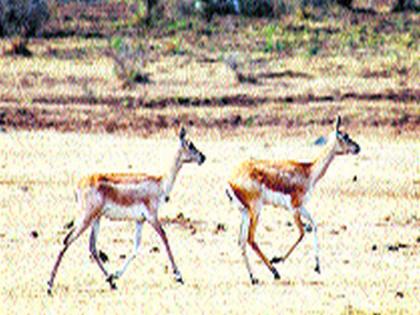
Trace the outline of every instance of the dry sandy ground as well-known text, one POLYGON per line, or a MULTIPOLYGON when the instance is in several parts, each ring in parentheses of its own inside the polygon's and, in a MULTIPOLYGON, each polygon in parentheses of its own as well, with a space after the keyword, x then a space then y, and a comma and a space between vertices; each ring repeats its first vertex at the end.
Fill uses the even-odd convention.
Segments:
MULTIPOLYGON (((312 233, 308 235, 287 262, 278 266, 282 279, 276 282, 254 255, 250 254, 260 285, 251 287, 237 244, 240 215, 238 210, 229 205, 224 193, 225 178, 234 164, 245 157, 278 158, 313 158, 321 148, 311 144, 317 136, 282 137, 274 129, 254 131, 223 140, 215 135, 192 134, 196 144, 209 158, 203 166, 189 165, 182 169, 169 204, 160 209, 160 216, 174 218, 181 212, 194 228, 185 228, 178 224, 166 224, 166 231, 185 281, 183 287, 174 282, 168 268, 168 259, 158 238, 148 226, 144 230, 141 254, 118 283, 118 291, 110 291, 99 270, 88 255, 88 232, 68 250, 58 274, 53 297, 46 295, 48 277, 66 231, 64 225, 79 215, 74 199, 74 186, 79 176, 96 171, 147 171, 155 174, 165 170, 177 144, 174 137, 147 139, 115 135, 64 134, 52 132, 12 132, 0 135, 1 150, 0 155, 0 314, 115 313, 245 314, 324 313, 420 313, 420 209, 419 204, 420 190, 419 139, 414 137, 353 134, 362 147, 361 155, 337 158, 317 188, 308 207, 319 225, 322 275, 313 272, 312 233), (218 223, 226 227, 216 233, 218 223), (37 239, 30 235, 35 231, 39 233, 37 239), (396 245, 396 250, 389 250, 389 245, 396 245)), ((256 236, 264 252, 270 257, 283 254, 297 237, 297 229, 289 224, 293 218, 284 210, 265 206, 256 236)), ((106 267, 115 270, 131 250, 134 227, 130 222, 114 223, 103 220, 98 246, 111 258, 106 267)))

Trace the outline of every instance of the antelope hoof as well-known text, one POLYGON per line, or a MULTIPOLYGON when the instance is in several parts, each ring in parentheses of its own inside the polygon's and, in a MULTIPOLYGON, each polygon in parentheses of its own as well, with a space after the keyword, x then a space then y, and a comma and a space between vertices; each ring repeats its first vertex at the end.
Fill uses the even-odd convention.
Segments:
POLYGON ((176 273, 175 271, 175 278, 176 282, 181 283, 179 284, 184 284, 184 282, 182 276, 179 272, 178 270, 176 273))
POLYGON ((47 294, 50 296, 52 296, 52 284, 49 280, 47 283, 48 285, 47 294))
POLYGON ((275 280, 279 280, 281 278, 280 275, 276 269, 276 268, 273 267, 272 270, 272 274, 273 272, 274 278, 275 280))
POLYGON ((114 279, 116 279, 116 278, 112 273, 111 275, 107 277, 106 282, 108 282, 110 286, 111 290, 116 290, 117 288, 116 283, 115 285, 114 279))
POLYGON ((181 283, 179 284, 184 284, 184 282, 181 276, 180 278, 176 278, 176 282, 181 283))
POLYGON ((47 291, 48 295, 51 295, 52 293, 52 286, 50 281, 48 281, 47 284, 48 284, 48 288, 47 291))
POLYGON ((284 262, 284 258, 282 257, 273 257, 270 262, 272 264, 281 263, 279 262, 284 262))
POLYGON ((316 265, 315 269, 313 270, 319 274, 321 274, 320 267, 319 265, 316 265))
POLYGON ((256 285, 259 284, 259 280, 257 278, 253 278, 255 277, 251 274, 250 275, 251 283, 252 285, 256 285))

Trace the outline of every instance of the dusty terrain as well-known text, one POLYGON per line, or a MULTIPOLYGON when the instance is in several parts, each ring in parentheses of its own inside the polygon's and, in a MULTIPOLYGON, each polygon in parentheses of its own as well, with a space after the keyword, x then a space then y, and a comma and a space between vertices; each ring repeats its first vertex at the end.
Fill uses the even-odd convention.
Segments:
MULTIPOLYGON (((326 133, 329 127, 308 130, 309 135, 289 137, 275 128, 256 128, 239 136, 222 138, 215 134, 201 135, 193 129, 191 136, 208 158, 204 166, 188 165, 181 172, 170 203, 161 209, 160 215, 167 222, 165 226, 179 266, 185 279, 185 286, 175 283, 168 269, 168 261, 161 242, 149 226, 144 230, 141 254, 118 284, 119 290, 111 292, 88 253, 88 233, 72 246, 64 260, 58 275, 53 298, 46 295, 46 282, 66 231, 65 225, 79 216, 74 197, 74 186, 80 176, 95 171, 148 171, 156 174, 164 171, 177 144, 173 135, 168 134, 146 140, 136 137, 101 134, 86 134, 19 131, 1 135, 0 207, 3 214, 0 219, 1 285, 2 313, 80 313, 97 312, 200 313, 307 313, 311 311, 330 313, 350 312, 415 313, 420 310, 420 267, 419 166, 418 155, 420 144, 417 137, 389 135, 385 138, 379 133, 351 132, 362 148, 361 155, 337 158, 318 187, 308 207, 318 221, 321 246, 322 275, 313 272, 312 234, 308 234, 301 245, 288 261, 278 267, 283 279, 275 282, 255 256, 251 257, 261 284, 251 287, 237 244, 240 214, 227 201, 223 189, 227 172, 237 161, 245 157, 284 158, 308 159, 316 155, 320 147, 312 145, 316 135, 326 133)), ((297 236, 296 228, 290 225, 292 219, 286 210, 266 207, 263 211, 257 237, 263 250, 270 256, 284 253, 297 236)), ((98 247, 110 257, 106 267, 113 271, 131 250, 134 225, 127 223, 114 223, 103 221, 98 247)))
MULTIPOLYGON (((0 314, 120 313, 225 314, 343 313, 348 314, 383 313, 420 314, 420 129, 419 14, 334 14, 324 19, 283 18, 279 20, 217 17, 208 25, 196 20, 169 24, 145 34, 128 26, 132 14, 124 5, 97 7, 64 6, 42 34, 44 38, 31 39, 32 59, 7 55, 9 41, 0 42, 0 314), (229 204, 224 192, 226 179, 232 167, 244 158, 284 159, 311 159, 323 148, 313 144, 317 138, 328 133, 337 114, 343 116, 343 127, 362 147, 361 155, 338 157, 316 189, 308 208, 319 224, 322 275, 313 272, 312 233, 308 235, 286 263, 277 266, 282 278, 276 282, 254 255, 250 254, 260 285, 251 286, 237 243, 240 218, 239 211, 229 204), (176 132, 182 124, 186 126, 196 145, 209 157, 202 166, 188 165, 180 172, 170 203, 159 209, 177 262, 185 281, 183 287, 173 281, 163 245, 150 227, 145 227, 140 255, 117 284, 120 289, 112 292, 88 253, 88 232, 70 248, 58 273, 53 297, 47 296, 47 280, 70 223, 81 215, 74 199, 75 184, 81 176, 94 172, 165 172, 177 145, 176 132), (150 75, 151 83, 125 88, 114 72, 114 64, 107 54, 110 39, 120 27, 119 35, 144 42, 149 59, 143 71, 150 75), (257 84, 240 83, 223 61, 236 53, 243 72, 256 77, 257 84)), ((298 236, 292 217, 284 210, 265 206, 257 232, 257 240, 268 257, 284 254, 298 236)), ((103 220, 98 247, 110 258, 105 267, 114 272, 131 251, 134 225, 126 222, 114 223, 103 220)))

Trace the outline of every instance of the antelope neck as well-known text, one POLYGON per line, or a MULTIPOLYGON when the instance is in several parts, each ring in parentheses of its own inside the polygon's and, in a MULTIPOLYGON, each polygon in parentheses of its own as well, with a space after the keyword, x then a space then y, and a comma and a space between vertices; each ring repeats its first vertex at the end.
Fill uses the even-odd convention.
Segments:
POLYGON ((334 131, 329 136, 326 146, 315 159, 312 166, 312 173, 310 179, 310 183, 314 186, 325 174, 327 170, 334 158, 336 153, 336 136, 334 131))
POLYGON ((179 149, 176 154, 173 162, 170 168, 168 173, 166 175, 163 182, 163 187, 164 195, 166 200, 169 200, 169 196, 172 190, 177 176, 182 166, 181 159, 181 152, 179 149))

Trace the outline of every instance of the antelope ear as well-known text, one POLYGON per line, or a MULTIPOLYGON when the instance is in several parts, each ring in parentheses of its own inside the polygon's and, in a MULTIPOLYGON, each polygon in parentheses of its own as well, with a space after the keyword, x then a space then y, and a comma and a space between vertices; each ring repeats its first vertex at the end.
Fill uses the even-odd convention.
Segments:
POLYGON ((182 127, 180 131, 179 136, 180 140, 183 141, 185 137, 186 133, 186 131, 184 127, 182 127))
POLYGON ((336 131, 339 131, 339 128, 341 124, 341 117, 339 114, 336 119, 336 131))

